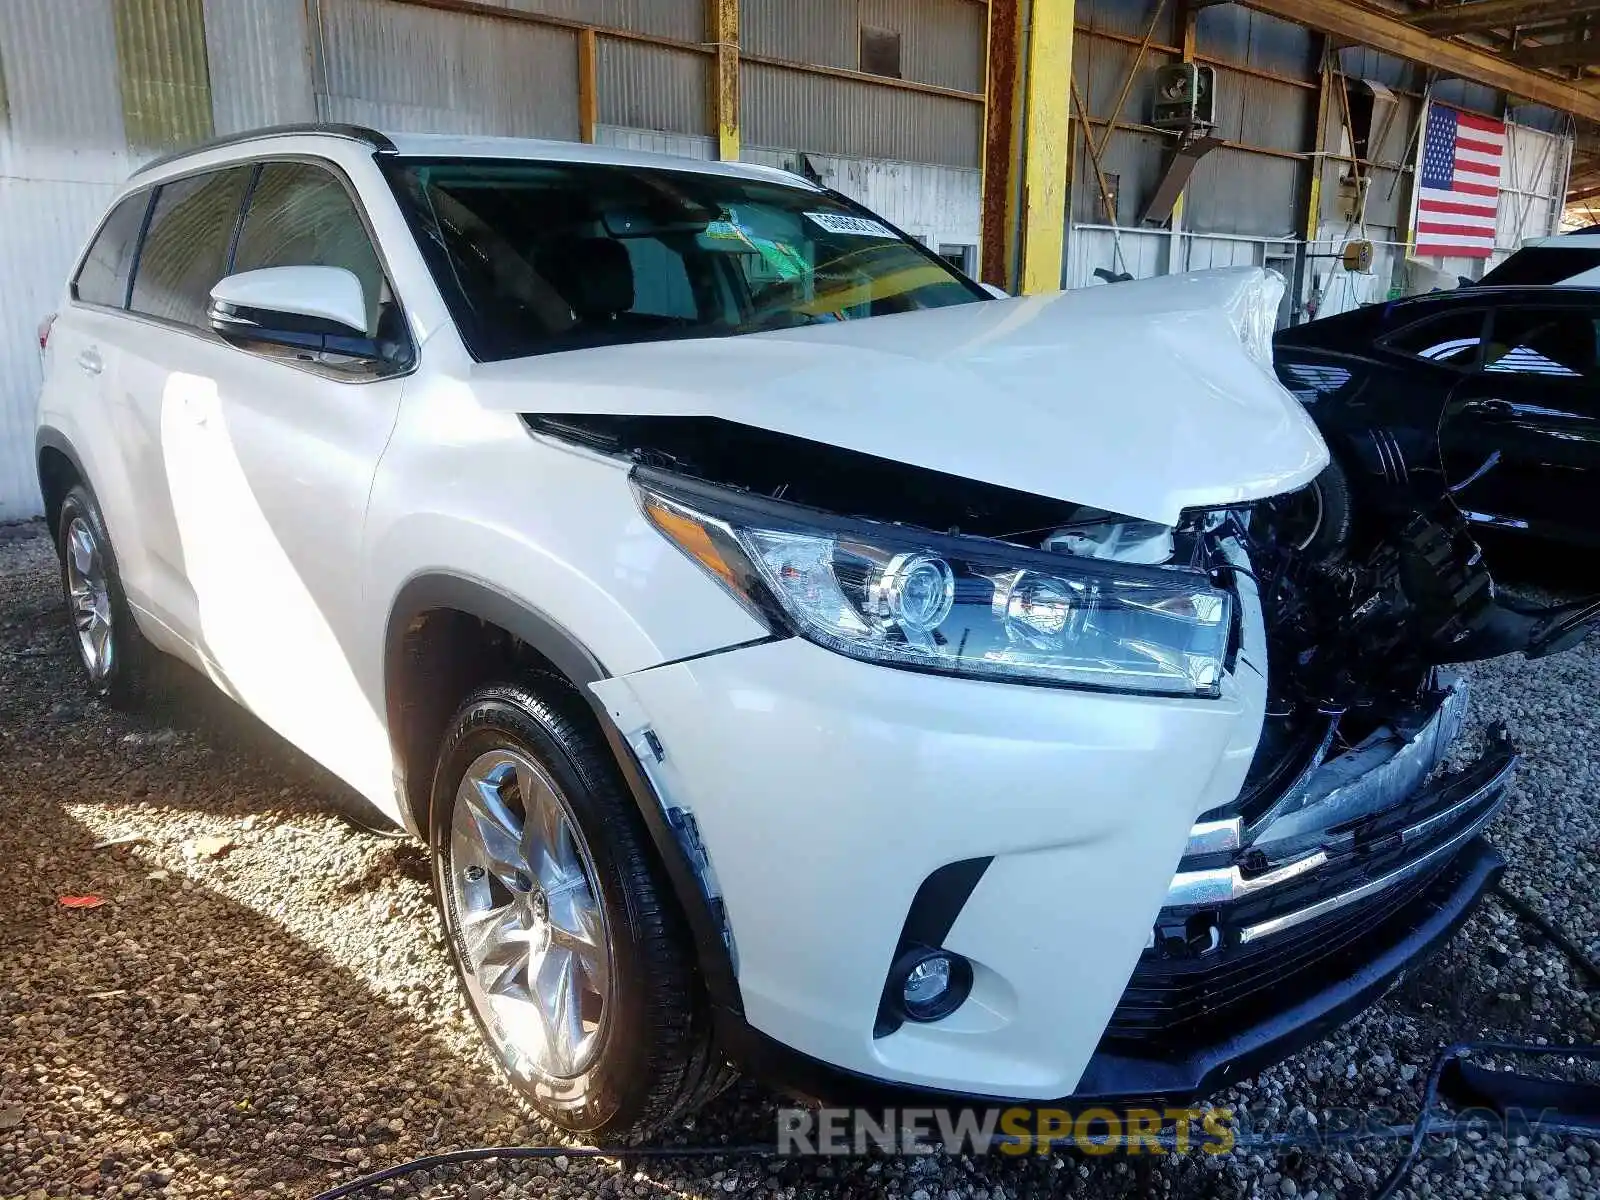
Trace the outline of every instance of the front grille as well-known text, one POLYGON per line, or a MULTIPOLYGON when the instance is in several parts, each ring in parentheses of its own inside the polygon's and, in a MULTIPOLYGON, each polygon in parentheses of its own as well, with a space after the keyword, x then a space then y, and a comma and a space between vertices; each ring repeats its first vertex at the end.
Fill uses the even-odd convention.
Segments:
POLYGON ((1176 1047, 1226 1030, 1247 1027, 1257 1018, 1284 1009, 1360 968, 1388 945, 1396 944, 1453 894, 1460 881, 1461 853, 1500 806, 1516 754, 1503 734, 1496 735, 1480 761, 1460 773, 1447 775, 1392 806, 1323 831, 1319 849, 1325 861, 1319 868, 1214 907, 1163 908, 1151 946, 1141 956, 1104 1035, 1112 1043, 1143 1042, 1146 1053, 1165 1044, 1176 1047))
POLYGON ((1109 1040, 1137 1040, 1147 1045, 1206 1036, 1220 1025, 1241 1026, 1268 1009, 1281 1011, 1372 957, 1377 949, 1403 937, 1439 899, 1449 896, 1460 881, 1450 859, 1433 870, 1404 881, 1370 899, 1258 944, 1248 944, 1196 959, 1165 958, 1157 951, 1144 952, 1104 1034, 1109 1040))

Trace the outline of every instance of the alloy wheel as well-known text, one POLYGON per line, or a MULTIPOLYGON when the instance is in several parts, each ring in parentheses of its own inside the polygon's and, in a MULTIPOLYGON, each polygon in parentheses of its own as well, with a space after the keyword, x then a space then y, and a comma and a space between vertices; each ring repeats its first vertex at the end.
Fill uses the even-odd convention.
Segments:
POLYGON ((613 978, 609 935, 592 860, 565 799, 549 775, 522 753, 508 748, 484 752, 467 767, 458 789, 450 829, 449 886, 456 927, 454 940, 471 1000, 508 1068, 529 1079, 573 1080, 592 1066, 600 1049, 613 978))
POLYGON ((89 522, 81 517, 74 517, 66 530, 65 563, 69 600, 77 634, 80 656, 91 678, 98 681, 107 677, 114 667, 116 649, 105 555, 89 522))

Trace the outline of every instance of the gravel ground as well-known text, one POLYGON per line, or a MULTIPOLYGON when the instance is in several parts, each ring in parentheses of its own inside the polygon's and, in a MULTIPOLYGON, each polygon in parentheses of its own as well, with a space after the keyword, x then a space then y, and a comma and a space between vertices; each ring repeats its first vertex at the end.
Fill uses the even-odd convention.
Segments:
MULTIPOLYGON (((179 686, 160 710, 132 719, 85 701, 57 595, 54 558, 40 526, 0 527, 0 1196, 304 1196, 424 1152, 482 1144, 551 1144, 552 1133, 495 1079, 456 993, 429 899, 425 858, 414 843, 362 834, 334 815, 342 794, 317 768, 196 680, 179 686), (60 896, 102 895, 102 908, 66 909, 60 896)), ((1271 1156, 993 1159, 954 1158, 777 1162, 729 1158, 635 1166, 577 1159, 439 1171, 384 1193, 405 1196, 868 1196, 994 1200, 1052 1194, 1092 1197, 1365 1196, 1395 1158, 1392 1147, 1271 1156)), ((1298 1057, 1217 1099, 1268 1129, 1302 1128, 1338 1107, 1385 1107, 1407 1121, 1415 1111, 1428 1058, 1457 1037, 1600 1041, 1600 1015, 1566 960, 1491 902, 1447 952, 1358 1021, 1298 1057)), ((1514 865, 1509 882, 1600 956, 1600 788, 1600 638, 1545 663, 1505 660, 1476 668, 1477 715, 1507 720, 1528 758, 1493 837, 1514 865)), ((1457 1145, 1411 1182, 1410 1196, 1600 1197, 1600 1143, 1488 1139, 1457 1145)), ((696 1143, 770 1140, 777 1099, 742 1083, 678 1135, 696 1143)))

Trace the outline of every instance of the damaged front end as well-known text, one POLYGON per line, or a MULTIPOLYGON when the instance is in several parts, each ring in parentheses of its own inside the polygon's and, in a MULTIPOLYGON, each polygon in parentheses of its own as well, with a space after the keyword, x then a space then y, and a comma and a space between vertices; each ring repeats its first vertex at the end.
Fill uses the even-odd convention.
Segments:
MULTIPOLYGON (((1285 1054, 1369 1004, 1403 969, 1451 937, 1504 864, 1479 836, 1502 802, 1518 755, 1504 729, 1488 729, 1473 760, 1451 764, 1466 719, 1468 683, 1449 666, 1508 652, 1549 653, 1578 641, 1597 617, 1592 609, 1521 611, 1501 599, 1464 522, 1447 501, 1364 521, 1333 550, 1305 531, 1302 498, 1286 492, 1316 475, 1320 446, 1299 440, 1299 406, 1285 393, 1283 443, 1250 458, 1237 476, 1174 487, 1155 465, 1130 484, 1141 460, 1172 463, 1173 478, 1195 470, 1182 445, 1160 433, 1130 426, 1083 503, 1067 502, 1071 484, 1004 486, 985 422, 970 475, 946 469, 960 436, 931 428, 966 406, 932 409, 903 458, 887 457, 853 425, 826 441, 814 413, 759 425, 736 398, 695 406, 675 396, 646 413, 547 409, 524 416, 534 432, 635 463, 634 480, 696 502, 753 509, 769 523, 795 505, 810 526, 843 531, 806 540, 813 557, 780 570, 814 583, 829 611, 901 637, 907 621, 876 605, 872 571, 894 568, 846 551, 852 537, 923 540, 956 567, 944 567, 945 600, 922 630, 940 649, 913 669, 964 672, 981 658, 992 677, 1006 650, 975 637, 962 609, 995 614, 995 637, 1057 643, 1077 612, 1096 613, 1099 598, 1061 594, 1015 600, 1004 581, 1074 572, 1069 560, 1116 564, 1132 580, 1173 567, 1223 594, 1213 611, 1230 624, 1218 674, 1197 675, 1181 662, 1146 691, 1187 704, 1220 694, 1219 673, 1244 713, 1211 797, 1229 799, 1198 816, 1130 980, 1076 1089, 1079 1097, 1197 1096, 1285 1054), (983 566, 1000 549, 1028 566, 1008 574, 983 566), (1175 496, 1207 499, 1175 508, 1175 496)), ((673 537, 684 513, 644 506, 645 515, 711 572, 730 574, 692 549, 716 541, 716 521, 690 520, 697 537, 673 537)), ((1278 389, 1263 361, 1241 366, 1237 347, 1217 355, 1210 378, 1278 389)), ((1150 339, 1192 337, 1182 305, 1148 326, 1150 339)), ((995 336, 973 347, 962 369, 1009 362, 995 336)), ((1071 439, 1075 415, 1066 413, 1029 450, 1036 467, 1040 441, 1071 439)), ((1250 281, 1254 309, 1274 311, 1277 294, 1250 281)), ((1188 597, 1170 612, 1194 619, 1201 609, 1188 597)), ((1131 283, 1116 294, 1125 308, 1139 299, 1131 283)), ((1097 686, 1077 668, 1066 686, 1097 686)))
MULTIPOLYGON (((1390 580, 1391 592, 1357 588, 1341 606, 1328 595, 1310 598, 1291 580, 1330 570, 1348 587, 1347 565, 1290 562, 1270 548, 1270 515, 1258 511, 1236 524, 1229 555, 1245 560, 1239 584, 1261 594, 1262 642, 1270 666, 1269 706, 1251 771, 1237 800, 1196 820, 1168 895, 1079 1091, 1104 1098, 1206 1093, 1279 1057, 1360 1011, 1405 970, 1450 939, 1505 865, 1480 834, 1502 804, 1519 755, 1503 727, 1486 729, 1470 762, 1450 762, 1466 721, 1468 680, 1440 665, 1463 614, 1415 604, 1403 585, 1390 580)), ((1432 557, 1433 581, 1463 566, 1447 554, 1432 557)), ((1383 547, 1386 561, 1415 550, 1402 533, 1383 547)))
POLYGON ((1296 504, 1275 500, 1210 518, 1239 592, 1255 599, 1262 623, 1243 628, 1242 659, 1266 666, 1268 703, 1253 762, 1237 799, 1197 819, 1167 897, 1080 1091, 1097 1096, 1203 1093, 1289 1050, 1315 1029, 1330 1028, 1372 1000, 1402 970, 1449 939, 1505 865, 1480 835, 1504 799, 1519 754, 1503 726, 1463 739, 1469 686, 1449 665, 1519 651, 1538 657, 1580 641, 1594 619, 1587 607, 1521 612, 1503 604, 1464 523, 1445 506, 1416 512, 1333 551, 1308 549, 1296 504), (1465 739, 1479 746, 1470 760, 1453 756, 1465 739))

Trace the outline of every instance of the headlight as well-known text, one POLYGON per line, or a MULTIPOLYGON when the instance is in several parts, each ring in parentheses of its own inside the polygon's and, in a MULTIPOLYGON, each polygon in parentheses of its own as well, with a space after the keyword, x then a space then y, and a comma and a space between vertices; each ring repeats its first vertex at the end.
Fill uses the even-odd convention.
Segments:
POLYGON ((1231 626, 1231 598, 1199 571, 1092 560, 888 524, 839 518, 817 511, 640 470, 634 484, 642 510, 655 527, 758 615, 831 650, 866 661, 973 677, 1161 695, 1215 697, 1219 692, 1231 626))

